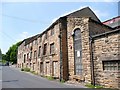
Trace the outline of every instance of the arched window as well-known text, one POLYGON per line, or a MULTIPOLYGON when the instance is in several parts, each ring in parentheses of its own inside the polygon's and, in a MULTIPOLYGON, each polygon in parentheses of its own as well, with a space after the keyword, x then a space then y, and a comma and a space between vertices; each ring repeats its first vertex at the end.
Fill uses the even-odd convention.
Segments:
POLYGON ((81 30, 79 29, 75 29, 74 34, 74 38, 73 36, 74 40, 74 58, 75 64, 74 62, 75 68, 75 75, 82 75, 82 45, 81 34, 81 30))

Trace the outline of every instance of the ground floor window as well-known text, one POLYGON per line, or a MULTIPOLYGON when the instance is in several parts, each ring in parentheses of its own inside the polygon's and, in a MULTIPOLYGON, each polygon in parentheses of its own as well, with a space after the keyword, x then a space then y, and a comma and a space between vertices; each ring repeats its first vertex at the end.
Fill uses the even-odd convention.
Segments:
POLYGON ((103 61, 103 70, 116 71, 118 71, 119 70, 120 72, 120 60, 114 61, 116 60, 111 60, 113 61, 103 61))

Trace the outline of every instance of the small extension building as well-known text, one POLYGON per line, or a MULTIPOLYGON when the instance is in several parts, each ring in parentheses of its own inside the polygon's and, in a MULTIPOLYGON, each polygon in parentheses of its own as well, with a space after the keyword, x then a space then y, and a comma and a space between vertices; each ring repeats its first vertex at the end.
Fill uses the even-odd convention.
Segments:
MULTIPOLYGON (((113 26, 112 26, 107 23, 108 21, 102 23, 94 13, 89 7, 87 7, 82 9, 75 12, 69 14, 65 16, 61 17, 57 20, 49 27, 43 32, 32 37, 23 40, 18 48, 18 52, 17 65, 20 68, 26 68, 24 67, 30 68, 31 71, 35 71, 37 73, 42 76, 51 76, 55 78, 57 78, 61 80, 74 80, 79 82, 90 83, 96 85, 100 85, 106 87, 116 88, 120 88, 120 29, 119 27, 120 25, 115 22, 115 25, 113 22, 113 26)), ((116 19, 116 20, 119 24, 120 20, 120 19, 116 19)), ((120 17, 115 17, 118 18, 120 17)))

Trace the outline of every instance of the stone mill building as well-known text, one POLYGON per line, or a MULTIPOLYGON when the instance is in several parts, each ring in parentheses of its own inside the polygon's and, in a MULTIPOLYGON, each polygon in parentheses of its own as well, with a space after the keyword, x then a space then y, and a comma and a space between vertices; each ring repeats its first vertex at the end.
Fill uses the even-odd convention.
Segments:
POLYGON ((26 68, 24 67, 30 68, 31 71, 35 71, 37 73, 42 76, 51 76, 55 78, 57 78, 61 80, 74 80, 80 82, 89 83, 106 87, 116 88, 120 88, 120 18, 119 16, 107 21, 103 22, 101 22, 91 9, 88 7, 82 9, 69 14, 65 16, 61 17, 57 20, 49 27, 44 31, 43 32, 32 37, 27 38, 23 40, 18 48, 18 52, 17 65, 20 68, 26 68), (110 23, 108 22, 112 22, 112 24, 110 23))

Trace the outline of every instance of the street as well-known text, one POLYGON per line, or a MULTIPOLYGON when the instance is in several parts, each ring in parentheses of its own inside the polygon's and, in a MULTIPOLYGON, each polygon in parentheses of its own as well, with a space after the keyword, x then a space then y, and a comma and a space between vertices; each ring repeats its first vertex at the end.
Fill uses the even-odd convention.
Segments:
POLYGON ((21 71, 13 67, 3 66, 2 69, 2 88, 83 88, 83 86, 77 85, 79 86, 74 85, 64 84, 56 81, 52 81, 45 79, 47 78, 42 78, 42 77, 31 74, 24 72, 21 71))

